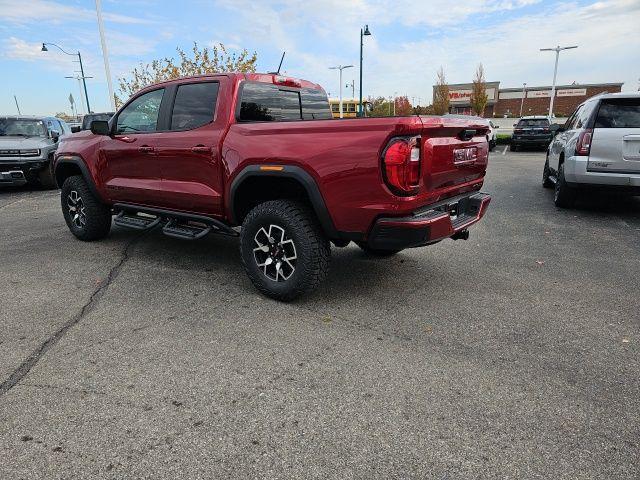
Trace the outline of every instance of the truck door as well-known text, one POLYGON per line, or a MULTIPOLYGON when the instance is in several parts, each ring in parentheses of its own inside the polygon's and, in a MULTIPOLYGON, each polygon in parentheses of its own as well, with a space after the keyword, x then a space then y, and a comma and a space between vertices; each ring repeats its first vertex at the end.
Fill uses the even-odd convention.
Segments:
POLYGON ((227 119, 222 115, 215 116, 220 82, 206 79, 170 86, 171 107, 168 111, 169 121, 167 130, 159 135, 156 144, 156 154, 162 173, 163 197, 160 205, 166 208, 219 216, 223 210, 223 189, 221 163, 218 153, 218 147, 227 119))
POLYGON ((620 173, 640 173, 640 96, 631 98, 611 98, 602 100, 595 121, 593 135, 588 164, 588 171, 620 173))
POLYGON ((159 114, 166 90, 162 88, 142 94, 131 102, 117 115, 112 136, 106 138, 101 142, 98 169, 110 199, 121 202, 149 205, 155 204, 162 196, 161 177, 155 150, 155 142, 159 135, 158 130, 159 114))

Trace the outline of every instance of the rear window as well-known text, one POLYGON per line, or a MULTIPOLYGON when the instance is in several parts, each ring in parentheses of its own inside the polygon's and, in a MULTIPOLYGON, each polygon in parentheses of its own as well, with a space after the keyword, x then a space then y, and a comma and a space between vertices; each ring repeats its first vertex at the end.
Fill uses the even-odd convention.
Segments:
POLYGON ((283 89, 271 84, 261 83, 245 83, 242 90, 240 116, 240 121, 290 121, 297 120, 330 119, 331 115, 326 94, 319 90, 308 89, 294 90, 283 89))
POLYGON ((640 98, 630 98, 622 99, 608 99, 602 100, 596 119, 595 128, 640 128, 640 98))
POLYGON ((550 123, 548 119, 523 119, 525 120, 520 120, 517 125, 519 127, 549 127, 550 123))
POLYGON ((218 82, 203 82, 199 83, 178 85, 171 120, 170 130, 184 130, 193 129, 205 125, 213 120, 218 91, 218 82))

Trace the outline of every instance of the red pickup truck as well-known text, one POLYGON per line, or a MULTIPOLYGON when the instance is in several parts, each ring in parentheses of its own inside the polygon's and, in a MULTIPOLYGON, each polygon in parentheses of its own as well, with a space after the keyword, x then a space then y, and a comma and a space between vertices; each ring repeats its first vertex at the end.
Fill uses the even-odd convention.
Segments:
POLYGON ((74 236, 87 242, 108 236, 113 221, 118 226, 142 230, 157 227, 169 236, 195 240, 209 233, 239 236, 242 261, 249 277, 260 292, 280 300, 289 300, 316 287, 326 275, 330 258, 330 243, 342 248, 353 241, 370 255, 390 255, 406 248, 428 245, 447 238, 467 239, 469 227, 484 215, 491 197, 480 192, 488 161, 487 127, 472 120, 442 117, 412 117, 333 119, 323 87, 310 82, 271 74, 228 73, 177 79, 149 86, 137 93, 108 121, 94 121, 90 130, 63 137, 57 150, 54 171, 61 193, 61 205, 66 222, 74 236))

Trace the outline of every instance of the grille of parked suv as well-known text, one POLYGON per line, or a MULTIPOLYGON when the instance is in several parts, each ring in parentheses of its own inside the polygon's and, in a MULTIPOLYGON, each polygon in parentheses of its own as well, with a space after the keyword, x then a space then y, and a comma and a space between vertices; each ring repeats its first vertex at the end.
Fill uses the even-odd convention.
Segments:
POLYGON ((20 149, 2 149, 0 152, 0 158, 3 157, 36 157, 40 155, 40 150, 38 149, 18 150, 20 149))

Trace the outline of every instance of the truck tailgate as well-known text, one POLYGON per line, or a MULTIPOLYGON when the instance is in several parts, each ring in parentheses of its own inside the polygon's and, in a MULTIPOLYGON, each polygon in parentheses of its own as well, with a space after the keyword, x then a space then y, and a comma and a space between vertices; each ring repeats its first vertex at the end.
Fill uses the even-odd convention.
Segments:
POLYGON ((488 144, 486 137, 489 127, 480 123, 474 124, 473 120, 442 117, 421 117, 423 122, 422 139, 422 165, 423 181, 425 189, 429 194, 444 192, 459 185, 483 177, 488 164, 488 144))

